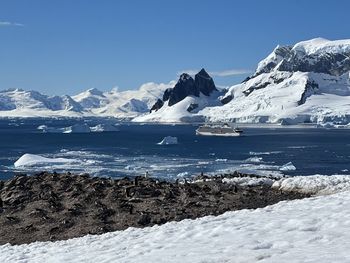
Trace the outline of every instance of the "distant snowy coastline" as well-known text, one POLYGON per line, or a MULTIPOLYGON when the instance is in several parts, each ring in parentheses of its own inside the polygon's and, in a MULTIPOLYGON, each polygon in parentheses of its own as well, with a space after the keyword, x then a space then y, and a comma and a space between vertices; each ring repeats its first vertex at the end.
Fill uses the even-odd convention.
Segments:
POLYGON ((166 83, 146 83, 137 90, 121 91, 114 89, 107 92, 103 92, 96 89, 90 89, 74 96, 48 96, 35 91, 27 91, 19 89, 12 89, 0 91, 0 118, 13 118, 46 117, 50 118, 71 117, 77 118, 84 117, 111 117, 134 122, 167 123, 228 122, 243 124, 274 124, 289 125, 310 124, 328 128, 350 128, 350 39, 333 41, 321 38, 317 38, 286 46, 277 46, 266 58, 259 62, 255 72, 241 83, 226 89, 216 87, 213 80, 204 69, 197 73, 193 79, 189 74, 183 73, 177 82, 173 81, 166 83))

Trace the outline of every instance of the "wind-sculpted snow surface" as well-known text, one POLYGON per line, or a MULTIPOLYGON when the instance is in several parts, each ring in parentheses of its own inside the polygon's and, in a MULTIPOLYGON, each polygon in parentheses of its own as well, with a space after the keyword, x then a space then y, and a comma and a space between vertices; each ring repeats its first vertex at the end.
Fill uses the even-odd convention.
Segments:
MULTIPOLYGON (((350 262, 350 256, 348 252, 350 236, 349 228, 350 224, 350 191, 335 194, 293 201, 284 201, 272 206, 254 210, 244 210, 229 212, 219 216, 209 216, 194 220, 184 220, 180 222, 173 222, 160 226, 156 226, 140 229, 133 228, 106 234, 72 239, 67 241, 36 243, 18 246, 4 245, 0 247, 0 262, 91 262, 236 262, 350 262)), ((329 184, 335 178, 340 179, 330 175, 329 184)), ((310 177, 311 181, 317 177, 310 177)))
POLYGON ((295 191, 319 195, 328 194, 344 191, 350 191, 350 175, 334 175, 330 176, 322 175, 314 175, 312 176, 296 176, 282 179, 278 181, 274 182, 273 187, 277 188, 284 191, 295 191))

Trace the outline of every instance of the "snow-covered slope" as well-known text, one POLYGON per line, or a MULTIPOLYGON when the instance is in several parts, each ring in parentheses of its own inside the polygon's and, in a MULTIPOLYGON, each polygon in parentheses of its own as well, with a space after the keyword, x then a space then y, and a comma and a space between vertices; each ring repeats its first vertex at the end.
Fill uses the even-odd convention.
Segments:
POLYGON ((137 90, 119 91, 115 89, 108 92, 103 92, 93 89, 88 90, 73 97, 73 99, 82 105, 86 110, 90 111, 93 115, 102 116, 127 117, 135 117, 143 113, 148 112, 157 99, 161 98, 165 90, 173 86, 174 82, 172 81, 166 84, 159 84, 151 82, 144 84, 137 90))
POLYGON ((347 125, 350 121, 350 40, 331 41, 319 38, 298 43, 294 46, 278 47, 266 58, 259 63, 256 72, 249 78, 242 83, 231 87, 225 96, 227 104, 220 107, 207 108, 200 112, 207 120, 212 121, 261 122, 283 123, 287 124, 304 123, 336 124, 347 125))
POLYGON ((27 91, 20 89, 10 89, 1 91, 0 92, 0 116, 21 116, 25 117, 38 116, 79 116, 83 114, 84 110, 82 106, 67 95, 61 96, 50 96, 44 95, 36 91, 27 91))
MULTIPOLYGON (((89 236, 56 242, 38 242, 27 245, 13 246, 7 244, 0 247, 0 262, 156 262, 281 262, 350 262, 350 255, 348 251, 350 236, 349 228, 350 224, 350 195, 349 188, 340 187, 344 192, 300 200, 286 201, 260 209, 250 210, 246 209, 234 212, 228 212, 217 217, 209 216, 195 220, 185 220, 178 222, 173 222, 160 226, 149 227, 141 229, 135 228, 99 235, 89 236)), ((306 182, 298 185, 310 186, 319 182, 311 178, 306 182)), ((323 186, 327 180, 332 186, 332 175, 326 180, 321 182, 323 186)), ((340 185, 342 181, 337 177, 336 180, 340 185)))

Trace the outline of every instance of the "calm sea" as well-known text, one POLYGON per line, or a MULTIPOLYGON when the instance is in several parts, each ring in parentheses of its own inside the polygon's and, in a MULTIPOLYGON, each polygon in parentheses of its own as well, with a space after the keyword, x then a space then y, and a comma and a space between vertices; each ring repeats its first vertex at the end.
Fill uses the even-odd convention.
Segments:
POLYGON ((142 125, 117 122, 111 119, 86 119, 82 120, 70 119, 51 120, 39 119, 16 119, 8 120, 2 119, 0 123, 0 179, 10 178, 16 173, 24 172, 29 173, 40 171, 68 171, 76 173, 88 173, 98 176, 110 176, 114 177, 142 175, 147 171, 153 176, 169 179, 188 177, 202 173, 218 174, 238 170, 243 172, 278 175, 349 174, 350 166, 350 130, 331 129, 249 128, 244 129, 244 136, 224 138, 218 137, 204 137, 195 135, 196 126, 190 125, 142 125), (43 133, 36 128, 44 124, 51 127, 64 127, 83 122, 93 126, 102 122, 107 122, 118 125, 119 131, 115 132, 62 134, 58 133, 43 133), (15 168, 13 163, 26 153, 34 154, 50 158, 65 158, 73 161, 68 163, 53 163, 37 164, 15 168), (166 136, 174 136, 178 138, 178 144, 165 146, 156 145, 166 136))

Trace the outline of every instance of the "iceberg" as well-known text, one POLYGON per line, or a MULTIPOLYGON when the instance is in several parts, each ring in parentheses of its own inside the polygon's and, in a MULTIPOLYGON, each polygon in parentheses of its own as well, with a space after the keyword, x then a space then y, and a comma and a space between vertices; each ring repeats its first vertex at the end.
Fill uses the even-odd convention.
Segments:
POLYGON ((48 125, 41 125, 37 127, 37 130, 41 130, 44 133, 62 133, 63 131, 63 129, 62 128, 50 127, 46 126, 48 125))
MULTIPOLYGON (((44 133, 88 133, 92 131, 92 129, 86 124, 74 124, 74 125, 67 127, 62 128, 54 127, 50 127, 46 125, 41 125, 36 128, 44 133)), ((96 126, 92 128, 99 128, 96 126)))
POLYGON ((162 141, 157 144, 160 145, 171 145, 178 144, 178 140, 177 137, 167 136, 162 140, 162 141))
POLYGON ((119 131, 119 129, 113 125, 109 124, 99 124, 95 126, 90 128, 91 131, 94 132, 108 132, 119 131))
POLYGON ((281 171, 292 171, 296 170, 296 168, 293 164, 292 162, 289 162, 283 165, 278 169, 281 171))
POLYGON ((74 124, 74 125, 67 127, 63 129, 63 133, 87 133, 91 132, 91 131, 90 127, 86 124, 74 124))
POLYGON ((51 164, 66 163, 70 163, 79 162, 75 159, 57 158, 49 158, 38 155, 26 153, 27 154, 22 155, 14 164, 15 167, 32 166, 38 165, 41 164, 51 164))

